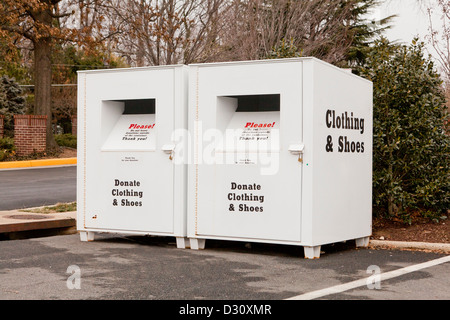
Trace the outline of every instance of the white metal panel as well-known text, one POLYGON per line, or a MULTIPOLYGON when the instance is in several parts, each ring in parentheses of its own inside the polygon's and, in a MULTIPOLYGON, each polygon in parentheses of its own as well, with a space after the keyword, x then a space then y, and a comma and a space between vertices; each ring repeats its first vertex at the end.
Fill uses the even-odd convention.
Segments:
POLYGON ((303 134, 304 152, 303 156, 302 185, 302 216, 301 229, 302 243, 306 245, 312 245, 313 240, 312 225, 314 212, 313 195, 313 185, 314 155, 313 151, 314 111, 314 104, 313 93, 314 85, 313 81, 314 77, 313 67, 314 63, 314 59, 303 59, 302 77, 303 93, 302 100, 303 128, 303 134))
POLYGON ((174 120, 173 124, 175 129, 172 133, 171 140, 175 147, 173 154, 172 154, 174 166, 174 186, 173 190, 174 198, 173 200, 174 204, 174 228, 173 233, 177 236, 187 236, 187 169, 190 144, 188 126, 188 67, 186 66, 177 66, 174 70, 174 120))
POLYGON ((250 239, 265 241, 300 241, 301 205, 301 165, 298 161, 298 156, 288 151, 290 144, 302 144, 302 71, 301 62, 297 60, 290 63, 281 62, 221 64, 203 65, 191 67, 190 88, 191 124, 194 131, 196 150, 195 158, 198 163, 192 166, 190 172, 190 199, 188 236, 250 239), (237 113, 230 97, 246 95, 266 95, 269 94, 280 94, 280 112, 247 112, 237 113), (264 147, 256 145, 243 145, 223 143, 224 138, 230 139, 252 133, 246 132, 246 123, 266 125, 276 123, 267 133, 269 143, 264 147), (226 136, 227 129, 232 133, 226 136))
POLYGON ((313 119, 304 119, 311 122, 313 134, 311 148, 314 155, 310 162, 305 164, 312 167, 313 173, 311 184, 312 196, 307 199, 311 201, 312 211, 309 222, 311 229, 312 245, 317 245, 370 236, 371 232, 372 210, 372 84, 368 81, 315 59, 312 66, 312 75, 311 80, 314 86, 307 91, 313 102, 313 119))
POLYGON ((121 69, 113 71, 91 72, 79 73, 79 79, 85 89, 84 98, 79 96, 78 114, 82 124, 81 135, 83 148, 79 153, 80 164, 79 175, 82 179, 78 194, 84 204, 81 217, 84 223, 78 229, 155 233, 176 233, 183 236, 186 228, 179 224, 185 223, 184 212, 174 211, 175 207, 182 210, 186 206, 180 205, 180 197, 174 198, 175 184, 183 184, 176 190, 181 193, 186 191, 184 163, 180 165, 175 172, 174 163, 163 149, 165 146, 174 144, 172 135, 175 129, 175 121, 179 125, 185 125, 177 117, 175 109, 186 108, 186 94, 175 91, 185 89, 175 77, 175 69, 182 69, 176 77, 183 78, 184 67, 155 67, 151 68, 121 69), (144 100, 155 99, 155 114, 123 115, 124 100, 144 100))
POLYGON ((86 108, 85 109, 86 101, 86 74, 79 74, 77 78, 77 217, 76 221, 77 225, 77 230, 83 230, 85 227, 85 219, 86 205, 85 201, 86 195, 86 172, 85 168, 86 156, 85 148, 86 134, 85 128, 86 108))

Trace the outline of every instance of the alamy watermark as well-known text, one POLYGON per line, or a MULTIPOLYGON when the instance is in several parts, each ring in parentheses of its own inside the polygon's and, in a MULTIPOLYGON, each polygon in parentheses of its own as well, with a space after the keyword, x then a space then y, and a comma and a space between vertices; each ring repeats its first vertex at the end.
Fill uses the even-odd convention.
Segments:
POLYGON ((280 147, 280 134, 279 129, 269 128, 252 128, 249 122, 244 129, 227 129, 223 132, 217 129, 211 128, 204 130, 201 120, 195 123, 195 129, 193 134, 189 131, 185 129, 176 129, 172 134, 172 141, 176 146, 173 152, 173 158, 174 164, 186 164, 227 165, 231 164, 238 165, 259 165, 261 174, 264 175, 273 175, 277 173, 279 169, 280 147))
POLYGON ((67 269, 66 273, 67 273, 71 274, 66 281, 66 285, 68 289, 72 290, 73 289, 81 289, 81 270, 79 266, 75 265, 70 265, 67 269))
POLYGON ((381 270, 379 266, 375 265, 372 265, 368 267, 366 272, 369 274, 373 274, 371 276, 367 278, 366 282, 367 288, 371 290, 376 289, 378 290, 381 289, 381 270))

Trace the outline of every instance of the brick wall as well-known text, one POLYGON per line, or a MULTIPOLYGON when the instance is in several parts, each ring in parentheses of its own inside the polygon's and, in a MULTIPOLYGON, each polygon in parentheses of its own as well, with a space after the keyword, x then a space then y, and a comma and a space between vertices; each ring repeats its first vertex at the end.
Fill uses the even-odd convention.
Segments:
POLYGON ((47 116, 39 115, 14 115, 14 139, 16 150, 17 155, 21 156, 28 155, 34 152, 44 152, 46 149, 46 126, 47 116))
POLYGON ((77 135, 77 115, 72 115, 71 122, 72 120, 72 135, 77 135))
POLYGON ((0 115, 0 138, 3 138, 4 132, 4 116, 2 115, 0 115))

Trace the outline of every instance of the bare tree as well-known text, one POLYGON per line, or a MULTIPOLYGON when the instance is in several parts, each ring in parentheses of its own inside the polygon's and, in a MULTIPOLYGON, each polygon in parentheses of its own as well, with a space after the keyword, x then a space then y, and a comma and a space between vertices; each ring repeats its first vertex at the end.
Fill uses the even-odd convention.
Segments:
MULTIPOLYGON (((17 46, 17 43, 27 43, 33 51, 34 57, 33 61, 34 65, 34 114, 47 115, 47 132, 46 136, 47 150, 55 149, 57 145, 53 137, 52 126, 51 94, 52 76, 52 55, 54 51, 55 45, 71 41, 75 41, 88 47, 92 44, 94 27, 98 30, 102 30, 102 16, 91 16, 98 11, 87 9, 95 8, 101 0, 1 0, 0 5, 0 36, 8 41, 9 46, 17 46), (80 17, 76 16, 76 9, 80 9, 80 17), (74 21, 79 17, 79 25, 74 21)), ((102 41, 98 36, 97 40, 102 41)))
POLYGON ((302 55, 314 56, 329 62, 334 63, 343 59, 351 46, 355 33, 355 23, 357 16, 357 9, 362 1, 344 1, 308 0, 303 1, 281 0, 236 0, 231 3, 232 9, 228 11, 228 30, 223 36, 223 42, 229 54, 229 59, 234 60, 248 59, 252 60, 267 57, 272 49, 284 39, 291 41, 292 45, 302 50, 302 55))
MULTIPOLYGON (((53 137, 51 123, 51 58, 52 48, 55 42, 65 38, 69 30, 62 29, 57 26, 55 22, 60 18, 66 15, 70 15, 70 12, 63 13, 59 12, 58 7, 60 0, 31 0, 27 1, 23 0, 17 1, 5 0, 0 2, 0 28, 3 34, 1 35, 13 34, 21 40, 25 39, 31 43, 34 53, 34 77, 35 83, 34 88, 35 96, 34 113, 41 115, 47 115, 48 119, 47 124, 47 148, 50 149, 56 148, 56 143, 53 137)), ((15 45, 9 37, 10 45, 15 45)))
POLYGON ((432 16, 434 8, 430 7, 428 8, 429 26, 430 33, 428 38, 437 55, 437 56, 442 68, 444 79, 448 86, 450 86, 450 2, 447 0, 437 0, 435 7, 439 12, 441 17, 441 21, 442 27, 440 32, 438 30, 433 22, 432 16))
POLYGON ((195 61, 204 61, 213 58, 217 52, 215 42, 221 27, 221 16, 226 9, 225 0, 196 0, 188 1, 166 0, 129 0, 125 1, 112 1, 107 5, 108 19, 117 31, 115 50, 123 56, 127 58, 129 63, 139 66, 148 65, 162 65, 182 63, 191 63, 195 61))

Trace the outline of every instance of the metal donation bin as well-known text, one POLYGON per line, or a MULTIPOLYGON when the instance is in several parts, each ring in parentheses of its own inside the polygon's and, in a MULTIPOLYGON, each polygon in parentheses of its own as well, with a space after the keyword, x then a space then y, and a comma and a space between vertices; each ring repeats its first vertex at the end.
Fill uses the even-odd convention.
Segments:
POLYGON ((186 237, 186 165, 182 163, 175 164, 178 156, 177 151, 186 142, 174 139, 174 131, 187 129, 187 67, 182 65, 157 67, 117 69, 96 71, 79 71, 78 76, 78 110, 77 227, 83 241, 93 240, 95 232, 173 236, 177 238, 177 246, 183 248, 187 246, 186 237))
POLYGON ((204 249, 206 239, 214 239, 283 244, 303 246, 306 258, 319 258, 321 245, 356 239, 356 246, 366 246, 371 235, 372 205, 372 83, 348 72, 314 58, 294 58, 289 59, 201 64, 189 65, 189 128, 193 141, 193 156, 188 171, 188 235, 192 249, 204 249))

